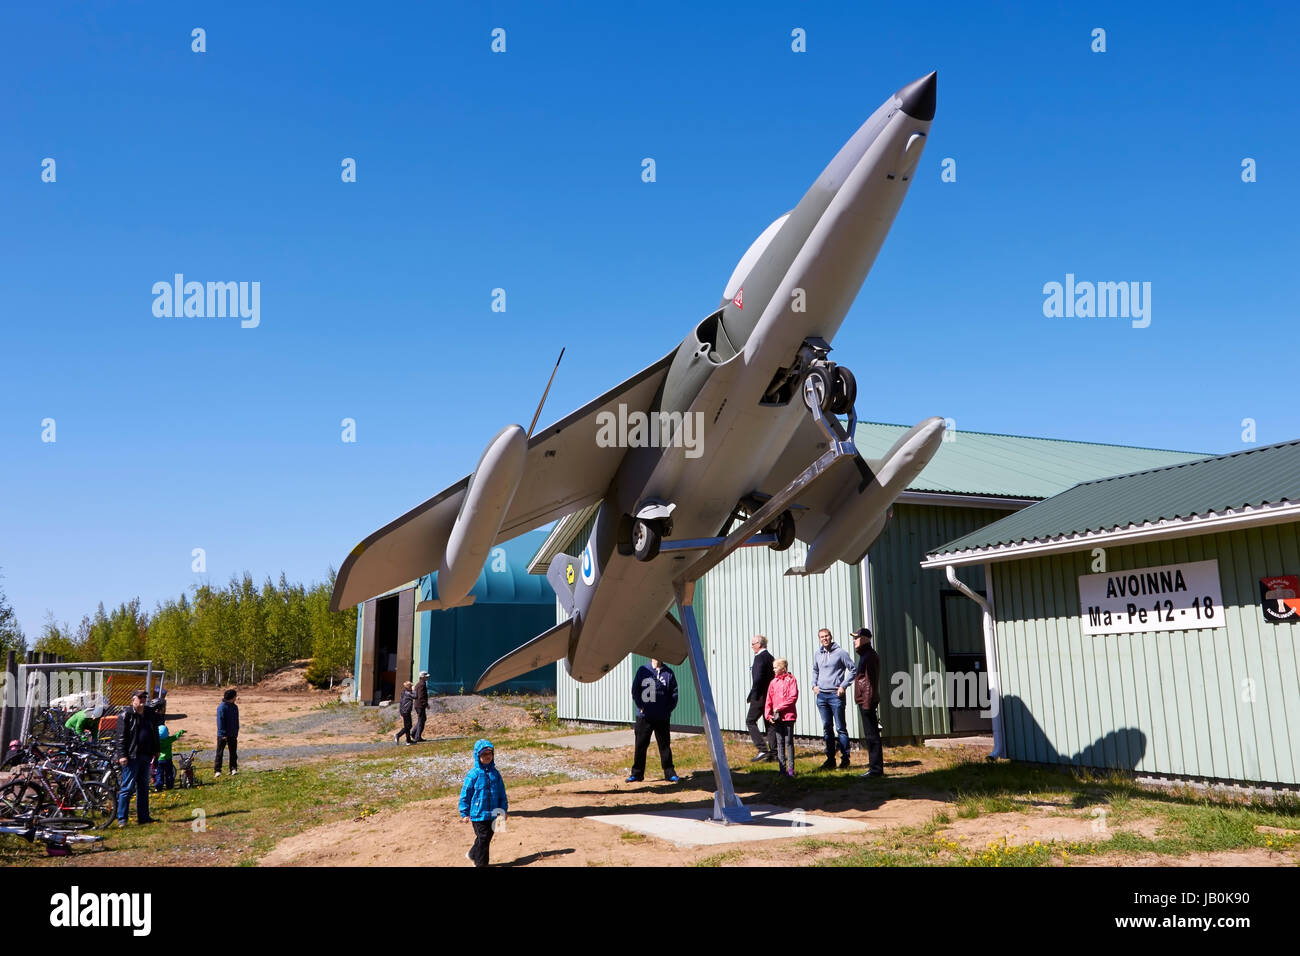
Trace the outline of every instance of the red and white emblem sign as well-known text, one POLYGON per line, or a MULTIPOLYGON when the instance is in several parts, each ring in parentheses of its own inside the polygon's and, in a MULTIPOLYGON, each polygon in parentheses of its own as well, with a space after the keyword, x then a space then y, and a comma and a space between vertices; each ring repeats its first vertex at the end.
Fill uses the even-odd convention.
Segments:
POLYGON ((737 308, 743 310, 743 287, 742 287, 732 301, 737 308))
POLYGON ((1300 576, 1292 575, 1265 577, 1260 580, 1261 600, 1263 614, 1266 620, 1272 623, 1292 623, 1300 621, 1300 576))

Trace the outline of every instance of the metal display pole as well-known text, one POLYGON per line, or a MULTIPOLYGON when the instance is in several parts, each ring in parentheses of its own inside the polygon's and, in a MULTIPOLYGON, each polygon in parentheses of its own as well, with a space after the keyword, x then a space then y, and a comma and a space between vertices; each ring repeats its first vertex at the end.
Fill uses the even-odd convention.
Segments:
POLYGON ((712 820, 726 824, 749 822, 751 814, 736 794, 726 754, 693 605, 696 582, 734 551, 759 537, 759 531, 839 461, 855 458, 857 453, 852 437, 857 411, 852 411, 847 433, 834 418, 823 415, 819 398, 805 382, 804 400, 817 424, 828 439, 828 450, 727 536, 710 539, 693 539, 677 543, 677 550, 704 550, 703 554, 674 580, 675 597, 691 660, 694 683, 700 702, 706 738, 716 782, 712 820))

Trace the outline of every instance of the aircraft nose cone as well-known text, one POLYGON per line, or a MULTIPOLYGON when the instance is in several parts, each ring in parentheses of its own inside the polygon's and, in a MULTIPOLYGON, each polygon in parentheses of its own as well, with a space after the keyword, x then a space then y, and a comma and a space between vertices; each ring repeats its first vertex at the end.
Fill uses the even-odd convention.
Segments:
POLYGON ((901 101, 900 109, 909 116, 919 121, 930 121, 934 117, 936 105, 937 70, 918 79, 899 90, 896 95, 901 101))

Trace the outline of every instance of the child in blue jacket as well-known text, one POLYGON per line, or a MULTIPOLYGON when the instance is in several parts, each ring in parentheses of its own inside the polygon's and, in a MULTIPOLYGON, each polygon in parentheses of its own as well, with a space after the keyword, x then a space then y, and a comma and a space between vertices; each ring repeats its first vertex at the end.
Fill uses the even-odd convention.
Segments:
POLYGON ((476 836, 475 842, 465 856, 476 866, 487 866, 489 862, 489 849, 497 817, 503 818, 509 806, 503 780, 494 763, 494 748, 490 740, 480 739, 474 745, 474 765, 466 775, 459 800, 459 810, 462 822, 471 822, 476 836))

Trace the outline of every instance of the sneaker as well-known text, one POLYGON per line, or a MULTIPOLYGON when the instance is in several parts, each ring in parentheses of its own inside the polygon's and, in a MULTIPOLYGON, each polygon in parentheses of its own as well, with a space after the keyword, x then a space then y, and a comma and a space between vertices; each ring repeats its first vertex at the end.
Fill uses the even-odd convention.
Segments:
POLYGON ((127 826, 126 821, 118 820, 115 824, 115 828, 126 828, 127 826))
POLYGON ((782 764, 778 763, 778 770, 779 774, 784 775, 786 774, 787 768, 782 764))
POLYGON ((625 783, 629 783, 642 782, 643 778, 639 776, 635 775, 630 775, 626 778, 625 783))
POLYGON ((859 775, 862 778, 880 777, 884 775, 882 770, 868 770, 868 771, 859 775))
MULTIPOLYGON (((230 774, 232 776, 237 775, 238 771, 235 769, 231 769, 230 774)), ((845 762, 842 766, 847 766, 847 758, 845 758, 845 762)))
POLYGON ((838 765, 841 770, 850 766, 850 759, 848 754, 843 754, 838 765))
POLYGON ((665 777, 665 780, 670 783, 675 783, 680 782, 680 777, 674 773, 665 777))
POLYGON ((795 771, 793 767, 789 767, 786 771, 787 776, 792 779, 795 777, 795 771))
POLYGON ((761 751, 752 758, 750 762, 763 762, 768 760, 772 757, 767 751, 761 751))
POLYGON ((214 772, 214 777, 217 778, 221 777, 222 773, 220 770, 218 770, 214 772))
POLYGON ((833 769, 837 766, 834 757, 829 757, 817 768, 822 770, 833 769))
POLYGON ((472 863, 474 862, 472 857, 470 853, 470 851, 466 851, 465 856, 466 859, 472 863))

